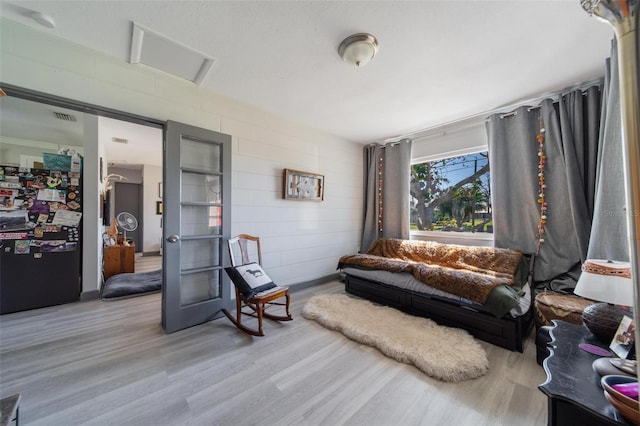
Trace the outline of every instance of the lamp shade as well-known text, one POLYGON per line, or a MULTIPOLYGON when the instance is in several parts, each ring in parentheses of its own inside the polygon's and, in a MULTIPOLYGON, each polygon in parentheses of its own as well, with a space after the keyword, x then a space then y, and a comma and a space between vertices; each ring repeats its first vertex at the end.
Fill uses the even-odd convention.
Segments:
POLYGON ((582 266, 582 273, 574 290, 575 295, 602 302, 590 305, 583 310, 582 317, 584 325, 600 340, 607 343, 611 342, 623 317, 632 313, 622 306, 632 306, 634 298, 630 264, 625 262, 591 259, 584 262, 582 266))
POLYGON ((574 290, 574 294, 590 299, 617 305, 628 306, 632 306, 634 296, 631 275, 630 263, 626 262, 595 259, 590 259, 585 261, 582 267, 582 273, 574 290))

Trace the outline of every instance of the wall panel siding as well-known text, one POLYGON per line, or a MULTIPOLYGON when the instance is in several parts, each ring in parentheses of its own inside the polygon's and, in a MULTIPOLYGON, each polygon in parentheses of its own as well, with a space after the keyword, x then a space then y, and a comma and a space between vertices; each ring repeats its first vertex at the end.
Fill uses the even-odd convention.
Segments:
POLYGON ((97 79, 112 84, 128 88, 138 92, 143 92, 152 95, 154 92, 154 79, 147 73, 142 70, 138 71, 134 70, 128 63, 117 63, 111 60, 106 60, 101 58, 97 58, 95 71, 97 79))
MULTIPOLYGON (((288 285, 319 279, 336 273, 337 261, 340 255, 354 252, 358 248, 362 210, 362 145, 348 141, 278 115, 200 88, 190 83, 138 64, 130 64, 3 18, 0 27, 0 82, 161 120, 173 120, 230 134, 233 142, 232 165, 232 234, 249 233, 262 237, 265 268, 276 282, 288 285), (292 168, 325 174, 325 202, 282 200, 282 168, 292 168)), ((98 282, 84 285, 84 290, 97 288, 98 282)))

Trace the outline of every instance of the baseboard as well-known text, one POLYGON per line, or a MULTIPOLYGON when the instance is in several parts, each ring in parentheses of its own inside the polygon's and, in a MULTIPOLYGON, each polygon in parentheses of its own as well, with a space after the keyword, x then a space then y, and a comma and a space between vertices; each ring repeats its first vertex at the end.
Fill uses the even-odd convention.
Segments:
POLYGON ((320 278, 300 283, 296 284, 288 285, 291 291, 295 291, 304 289, 318 285, 328 282, 340 279, 340 273, 335 273, 320 278))
POLYGON ((99 290, 94 290, 92 291, 85 291, 81 292, 80 297, 80 301, 95 300, 100 298, 100 294, 99 290))
MULTIPOLYGON (((335 273, 320 278, 296 284, 289 285, 290 291, 295 291, 304 289, 336 280, 340 280, 340 273, 335 273)), ((86 291, 81 293, 80 297, 80 301, 94 300, 100 298, 100 294, 99 290, 94 290, 92 291, 86 291)))
POLYGON ((142 252, 142 255, 143 257, 148 256, 158 256, 160 255, 160 251, 153 251, 149 252, 142 252))

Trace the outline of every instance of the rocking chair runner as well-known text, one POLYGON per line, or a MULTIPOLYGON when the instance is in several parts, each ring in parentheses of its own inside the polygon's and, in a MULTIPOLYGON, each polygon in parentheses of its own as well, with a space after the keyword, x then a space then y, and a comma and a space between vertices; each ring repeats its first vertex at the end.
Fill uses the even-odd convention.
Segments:
MULTIPOLYGON (((234 282, 236 298, 236 313, 235 318, 226 308, 221 311, 242 331, 250 335, 259 336, 264 336, 263 327, 263 317, 278 321, 289 321, 293 319, 289 311, 290 298, 289 288, 276 286, 267 290, 253 294, 247 294, 239 289, 238 285, 234 282), (258 329, 248 327, 241 322, 244 314, 258 319, 258 329), (275 315, 265 311, 269 305, 284 306, 286 315, 275 315), (282 303, 276 301, 284 297, 286 301, 282 303)), ((241 234, 228 240, 228 244, 231 266, 235 267, 251 263, 253 258, 257 258, 258 265, 262 265, 260 242, 259 237, 252 236, 247 234, 241 234)))

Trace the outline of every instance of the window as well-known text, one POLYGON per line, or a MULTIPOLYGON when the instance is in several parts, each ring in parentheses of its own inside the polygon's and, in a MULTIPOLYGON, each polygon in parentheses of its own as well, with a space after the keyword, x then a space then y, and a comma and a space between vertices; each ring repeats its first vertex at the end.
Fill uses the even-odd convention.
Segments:
POLYGON ((410 198, 410 220, 411 230, 453 232, 493 233, 491 206, 488 152, 482 152, 415 164, 411 165, 410 198))

